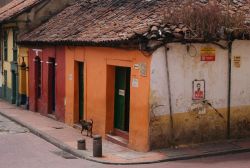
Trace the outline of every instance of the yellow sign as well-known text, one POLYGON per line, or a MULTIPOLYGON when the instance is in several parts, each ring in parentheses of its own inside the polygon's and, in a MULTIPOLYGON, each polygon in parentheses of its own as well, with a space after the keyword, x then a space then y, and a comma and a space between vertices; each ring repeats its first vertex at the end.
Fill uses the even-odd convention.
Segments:
POLYGON ((234 65, 236 68, 240 68, 241 64, 241 56, 234 56, 234 65))
POLYGON ((201 48, 201 61, 215 61, 215 59, 216 53, 215 55, 216 51, 215 48, 209 47, 203 47, 205 48, 201 48))

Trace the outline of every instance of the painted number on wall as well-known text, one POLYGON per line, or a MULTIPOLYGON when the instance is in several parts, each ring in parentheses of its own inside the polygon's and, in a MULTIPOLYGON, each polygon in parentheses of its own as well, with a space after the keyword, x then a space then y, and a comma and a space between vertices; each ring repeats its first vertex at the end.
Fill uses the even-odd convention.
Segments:
POLYGON ((241 56, 234 56, 234 65, 236 68, 240 68, 241 64, 241 56))

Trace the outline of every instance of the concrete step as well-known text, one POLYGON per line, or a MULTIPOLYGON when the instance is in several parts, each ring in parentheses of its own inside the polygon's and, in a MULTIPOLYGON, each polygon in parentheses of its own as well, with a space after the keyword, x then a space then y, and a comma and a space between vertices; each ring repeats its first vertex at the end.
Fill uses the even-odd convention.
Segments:
POLYGON ((107 133, 106 138, 107 140, 111 142, 119 145, 125 147, 127 147, 129 142, 128 140, 123 138, 119 136, 108 134, 107 133))

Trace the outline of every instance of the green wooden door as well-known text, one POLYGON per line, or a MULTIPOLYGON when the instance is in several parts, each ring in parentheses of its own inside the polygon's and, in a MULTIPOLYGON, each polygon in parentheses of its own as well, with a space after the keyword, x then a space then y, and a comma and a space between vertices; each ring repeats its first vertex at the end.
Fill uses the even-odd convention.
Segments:
POLYGON ((129 99, 130 95, 129 92, 130 82, 129 84, 130 78, 130 69, 128 68, 116 67, 115 82, 115 107, 114 124, 115 128, 125 131, 128 131, 129 113, 129 99))
POLYGON ((79 74, 77 75, 79 75, 78 79, 79 85, 79 120, 83 119, 84 115, 84 64, 81 62, 79 62, 78 66, 78 70, 79 74))

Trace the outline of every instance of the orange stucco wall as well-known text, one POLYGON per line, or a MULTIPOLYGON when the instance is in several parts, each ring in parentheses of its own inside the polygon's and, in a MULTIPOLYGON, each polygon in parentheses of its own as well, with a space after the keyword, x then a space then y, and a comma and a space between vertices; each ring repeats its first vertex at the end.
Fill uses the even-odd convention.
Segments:
POLYGON ((117 66, 131 67, 130 98, 130 120, 129 143, 130 148, 140 151, 149 151, 149 100, 150 60, 150 56, 145 56, 139 51, 134 50, 132 51, 119 49, 109 48, 85 47, 66 47, 66 105, 65 122, 71 125, 78 121, 76 120, 77 102, 77 89, 73 89, 77 87, 77 61, 84 62, 84 80, 85 84, 84 89, 84 119, 93 119, 94 123, 94 127, 93 132, 96 134, 101 134, 103 137, 113 129, 114 87, 114 67, 117 66), (142 63, 146 63, 147 67, 147 76, 141 76, 139 70, 134 68, 134 64, 139 64, 142 63), (139 83, 138 87, 132 87, 132 79, 134 78, 138 79, 139 83))

